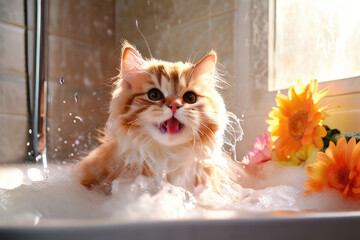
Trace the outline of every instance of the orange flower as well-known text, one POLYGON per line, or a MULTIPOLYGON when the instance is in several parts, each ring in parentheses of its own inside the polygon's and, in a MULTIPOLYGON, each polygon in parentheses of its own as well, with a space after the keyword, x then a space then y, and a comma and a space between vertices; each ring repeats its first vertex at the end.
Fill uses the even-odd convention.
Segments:
POLYGON ((274 108, 269 114, 270 119, 265 120, 270 125, 268 129, 271 134, 272 139, 274 143, 276 155, 279 161, 290 161, 293 157, 300 149, 305 150, 313 145, 320 150, 323 146, 322 136, 323 138, 326 134, 326 130, 321 124, 324 119, 322 112, 325 108, 319 108, 318 104, 322 97, 326 95, 327 91, 326 89, 317 92, 318 85, 317 80, 312 80, 309 84, 304 87, 303 86, 299 79, 296 86, 291 86, 289 89, 288 97, 282 94, 277 94, 276 99, 278 108, 274 108))
POLYGON ((319 192, 326 188, 332 188, 341 192, 346 197, 354 198, 360 200, 360 142, 357 145, 355 138, 351 138, 347 144, 345 136, 338 140, 336 146, 332 141, 326 150, 325 153, 319 152, 317 156, 317 162, 307 165, 306 172, 312 178, 304 183, 307 190, 304 194, 309 194, 313 192, 319 192))

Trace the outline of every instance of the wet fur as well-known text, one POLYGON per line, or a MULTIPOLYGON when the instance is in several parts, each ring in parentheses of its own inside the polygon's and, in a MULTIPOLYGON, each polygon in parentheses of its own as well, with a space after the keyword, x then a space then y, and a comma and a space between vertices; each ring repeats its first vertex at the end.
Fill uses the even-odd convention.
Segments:
POLYGON ((112 180, 118 178, 131 180, 140 175, 157 178, 164 180, 193 192, 201 191, 205 187, 211 185, 218 189, 221 182, 228 179, 227 158, 221 151, 224 131, 228 121, 224 102, 217 90, 216 53, 212 52, 205 56, 199 63, 195 64, 178 62, 174 63, 152 59, 144 60, 136 49, 125 41, 122 50, 122 56, 121 71, 113 85, 112 98, 110 105, 110 114, 106 126, 105 135, 101 144, 73 168, 73 175, 85 186, 91 189, 98 188, 110 192, 112 180), (174 116, 186 125, 181 134, 162 134, 155 126, 172 117, 172 113, 168 106, 175 101, 179 102, 182 106, 174 116), (159 101, 151 101, 146 94, 151 88, 158 88, 163 92, 164 98, 159 101), (192 91, 199 97, 195 104, 186 103, 182 98, 183 94, 188 91, 192 91))

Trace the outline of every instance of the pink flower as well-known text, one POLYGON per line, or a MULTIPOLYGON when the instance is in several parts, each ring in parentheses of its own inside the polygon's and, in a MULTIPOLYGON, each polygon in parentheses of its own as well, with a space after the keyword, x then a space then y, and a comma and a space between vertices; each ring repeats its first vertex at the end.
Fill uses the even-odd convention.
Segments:
POLYGON ((249 167, 261 164, 262 163, 266 162, 272 159, 272 147, 273 143, 271 139, 271 135, 267 133, 262 133, 261 138, 257 137, 254 144, 254 148, 253 150, 248 152, 248 155, 244 156, 244 157, 241 163, 246 166, 250 166, 249 167))

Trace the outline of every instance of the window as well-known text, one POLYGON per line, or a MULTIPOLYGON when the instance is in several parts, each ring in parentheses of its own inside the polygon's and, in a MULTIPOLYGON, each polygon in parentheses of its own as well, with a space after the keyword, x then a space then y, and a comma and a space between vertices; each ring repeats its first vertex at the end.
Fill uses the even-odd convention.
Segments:
MULTIPOLYGON (((306 82, 315 78, 322 82, 340 79, 350 78, 360 76, 360 1, 356 0, 347 0, 343 1, 333 0, 274 0, 270 5, 270 19, 269 58, 269 78, 268 87, 270 91, 288 88, 295 80, 301 79, 306 82)), ((343 91, 355 91, 349 87, 349 89, 343 91)), ((349 85, 349 83, 342 83, 342 85, 349 85)))

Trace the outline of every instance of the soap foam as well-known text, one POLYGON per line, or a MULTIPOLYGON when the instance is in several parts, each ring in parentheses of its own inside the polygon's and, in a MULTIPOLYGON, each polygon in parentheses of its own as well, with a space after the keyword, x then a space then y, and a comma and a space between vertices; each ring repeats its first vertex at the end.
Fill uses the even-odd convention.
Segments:
POLYGON ((17 166, 24 174, 23 185, 13 189, 0 189, 0 225, 35 225, 44 223, 48 220, 55 219, 59 220, 82 219, 114 219, 124 221, 155 220, 199 218, 248 217, 262 215, 271 215, 275 211, 283 210, 288 211, 349 211, 359 209, 360 203, 346 199, 339 192, 328 190, 308 196, 303 196, 304 188, 303 184, 308 178, 303 167, 287 167, 271 162, 267 162, 251 173, 246 169, 238 170, 239 184, 234 184, 224 187, 223 195, 219 196, 210 189, 205 189, 203 193, 196 197, 189 192, 183 189, 164 182, 158 182, 151 178, 140 176, 133 182, 114 180, 112 187, 112 194, 108 196, 95 191, 90 191, 73 179, 70 174, 71 165, 60 165, 50 164, 48 173, 43 173, 45 179, 40 178, 36 181, 29 181, 25 174, 33 171, 27 171, 34 166, 21 165, 17 166))

